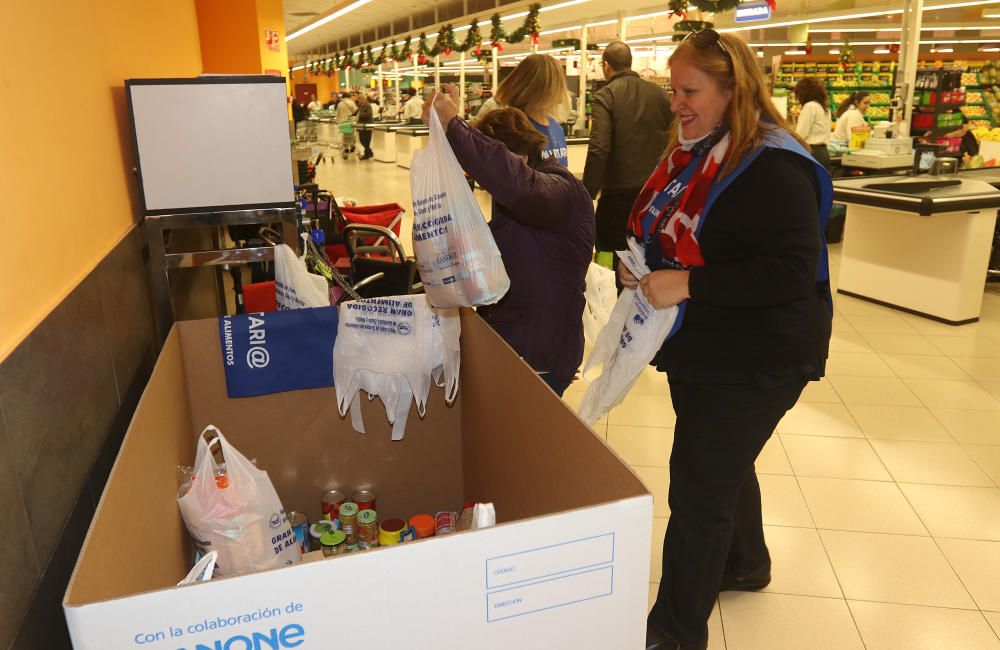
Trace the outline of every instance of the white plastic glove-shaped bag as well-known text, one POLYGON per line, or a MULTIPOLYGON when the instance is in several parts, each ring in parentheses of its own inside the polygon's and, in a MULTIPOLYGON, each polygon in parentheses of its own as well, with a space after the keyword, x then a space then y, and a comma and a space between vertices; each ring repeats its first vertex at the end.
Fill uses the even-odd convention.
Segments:
POLYGON ((458 382, 458 337, 460 333, 457 310, 437 313, 429 305, 425 295, 409 295, 348 302, 341 305, 338 334, 334 349, 334 371, 339 411, 343 416, 350 407, 354 430, 365 432, 360 410, 359 391, 364 390, 371 400, 376 394, 383 400, 389 422, 393 425, 392 438, 397 441, 403 437, 405 425, 411 403, 416 400, 419 415, 424 414, 431 384, 434 379, 443 380, 449 401, 453 400, 458 382))
POLYGON ((414 209, 413 248, 421 280, 431 304, 439 308, 494 304, 505 295, 510 284, 499 250, 445 134, 435 110, 430 110, 429 139, 426 147, 415 152, 410 169, 411 190, 414 209))
MULTIPOLYGON (((608 323, 598 334, 593 350, 582 371, 584 378, 588 380, 588 372, 602 365, 601 374, 591 382, 581 402, 578 414, 588 425, 592 425, 614 407, 621 403, 642 372, 659 350, 674 324, 679 309, 675 306, 654 310, 640 290, 624 289, 613 309, 608 323)), ((630 251, 619 251, 618 255, 637 279, 649 273, 641 247, 630 239, 630 251)))
POLYGON ((185 523, 197 546, 205 553, 219 552, 214 575, 220 577, 238 576, 299 563, 301 550, 279 498, 266 472, 259 469, 229 443, 217 428, 210 425, 199 436, 191 486, 177 501, 185 523), (225 465, 224 475, 212 452, 214 445, 220 445, 225 465))

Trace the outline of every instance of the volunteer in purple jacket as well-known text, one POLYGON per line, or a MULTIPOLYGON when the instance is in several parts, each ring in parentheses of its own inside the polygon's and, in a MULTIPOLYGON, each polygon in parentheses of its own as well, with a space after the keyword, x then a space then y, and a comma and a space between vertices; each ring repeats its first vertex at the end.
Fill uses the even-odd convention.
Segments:
MULTIPOLYGON (((667 374, 676 421, 670 462, 669 521, 664 544, 662 574, 657 598, 647 620, 647 650, 706 649, 709 617, 720 590, 759 590, 770 582, 771 561, 762 530, 761 495, 753 463, 780 419, 796 402, 808 382, 823 377, 833 315, 823 234, 832 199, 831 179, 773 107, 755 55, 738 37, 706 30, 690 34, 669 57, 675 130, 662 163, 653 173, 633 207, 628 234, 643 244, 651 272, 639 282, 621 264, 620 273, 624 286, 639 287, 655 308, 679 305, 678 320, 653 362, 667 374)), ((670 411, 664 404, 664 424, 669 425, 670 411)))
POLYGON ((457 115, 457 88, 447 88, 449 95, 440 94, 425 106, 425 121, 433 103, 459 164, 494 198, 490 226, 511 282, 509 292, 495 305, 478 308, 478 312, 542 378, 560 397, 570 384, 582 360, 584 344, 582 321, 585 277, 591 259, 595 236, 594 206, 584 185, 553 157, 543 158, 546 139, 519 108, 505 108, 492 111, 477 121, 475 130, 457 115))

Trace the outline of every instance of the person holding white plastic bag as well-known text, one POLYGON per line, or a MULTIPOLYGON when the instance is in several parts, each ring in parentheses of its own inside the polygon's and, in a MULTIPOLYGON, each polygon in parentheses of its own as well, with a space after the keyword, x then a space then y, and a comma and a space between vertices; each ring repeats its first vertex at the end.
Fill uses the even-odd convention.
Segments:
MULTIPOLYGON (((669 58, 675 131, 664 158, 641 191, 629 218, 629 236, 642 243, 650 272, 639 281, 623 264, 618 268, 624 286, 639 289, 655 309, 679 305, 677 319, 653 362, 667 374, 676 419, 670 461, 669 518, 657 597, 647 620, 647 650, 699 650, 708 646, 708 620, 720 590, 760 590, 770 582, 771 562, 762 527, 761 494, 753 463, 780 420, 796 402, 807 383, 824 375, 832 317, 832 305, 823 235, 832 200, 832 180, 774 108, 754 52, 738 37, 708 29, 688 35, 669 58)), ((670 409, 664 404, 663 427, 671 424, 670 409)))
POLYGON ((457 115, 458 89, 445 85, 448 95, 439 94, 425 105, 424 118, 427 122, 432 105, 446 131, 447 139, 463 169, 494 197, 493 214, 489 225, 510 278, 509 292, 495 305, 479 307, 478 313, 508 342, 557 394, 561 396, 572 380, 582 360, 584 343, 582 317, 585 304, 584 283, 594 244, 595 228, 592 202, 583 184, 553 158, 541 157, 547 142, 523 112, 515 108, 495 109, 477 121, 475 130, 457 115))

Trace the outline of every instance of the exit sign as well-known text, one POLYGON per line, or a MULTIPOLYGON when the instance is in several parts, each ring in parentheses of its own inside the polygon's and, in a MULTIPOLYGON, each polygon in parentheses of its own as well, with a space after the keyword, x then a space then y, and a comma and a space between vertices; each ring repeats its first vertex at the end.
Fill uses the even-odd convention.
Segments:
POLYGON ((735 21, 738 23, 765 20, 771 18, 771 6, 766 2, 754 2, 737 5, 735 12, 735 21))

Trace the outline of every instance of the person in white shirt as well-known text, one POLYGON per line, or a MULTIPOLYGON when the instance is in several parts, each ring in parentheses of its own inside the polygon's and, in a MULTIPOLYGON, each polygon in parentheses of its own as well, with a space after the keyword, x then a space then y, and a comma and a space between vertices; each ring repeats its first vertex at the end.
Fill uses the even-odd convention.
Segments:
POLYGON ((870 105, 869 92, 860 91, 852 94, 841 103, 837 111, 837 120, 834 132, 834 136, 837 140, 850 141, 852 128, 868 126, 863 114, 870 105))
POLYGON ((796 133, 809 145, 815 160, 828 169, 830 164, 829 153, 827 146, 831 132, 831 116, 828 95, 824 84, 815 77, 803 77, 796 85, 793 91, 801 107, 796 127, 796 133))
POLYGON ((345 121, 350 120, 357 110, 357 105, 352 97, 348 95, 343 95, 341 100, 336 109, 336 119, 339 121, 345 121))
POLYGON ((314 96, 307 106, 307 107, 310 112, 315 111, 322 110, 325 106, 320 102, 319 102, 314 96))
POLYGON ((418 93, 416 89, 411 87, 405 91, 410 97, 403 106, 402 113, 402 118, 405 123, 417 125, 423 123, 421 118, 423 111, 424 102, 418 93))

